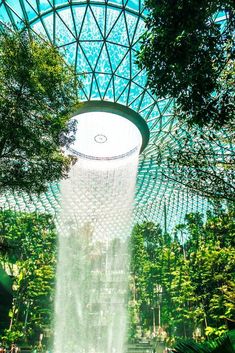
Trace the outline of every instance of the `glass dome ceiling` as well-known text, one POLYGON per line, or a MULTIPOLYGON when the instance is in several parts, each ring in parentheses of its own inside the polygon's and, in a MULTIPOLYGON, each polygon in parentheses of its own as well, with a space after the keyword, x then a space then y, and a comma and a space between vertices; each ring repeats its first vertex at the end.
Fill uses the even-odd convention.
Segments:
MULTIPOLYGON (((136 220, 140 222, 147 219, 167 225, 168 231, 177 223, 182 222, 186 213, 197 211, 202 212, 207 208, 208 204, 207 200, 196 194, 192 194, 187 187, 176 182, 171 176, 172 171, 167 167, 166 158, 181 146, 181 138, 186 134, 184 126, 173 117, 172 110, 172 100, 154 98, 146 86, 146 75, 144 71, 139 69, 135 62, 135 55, 140 46, 139 39, 144 30, 144 20, 145 12, 142 0, 76 0, 2 0, 0 7, 0 21, 5 25, 23 29, 25 21, 29 23, 32 31, 39 35, 47 38, 58 47, 68 62, 74 65, 78 76, 84 82, 79 96, 83 101, 100 100, 115 102, 126 106, 139 113, 146 122, 150 131, 150 139, 148 145, 140 157, 139 168, 136 191, 136 220)), ((26 209, 31 210, 35 209, 52 212, 57 209, 59 200, 59 185, 51 185, 48 193, 39 197, 35 197, 30 201, 28 195, 3 195, 0 199, 5 208, 14 207, 18 210, 26 209)), ((216 21, 224 21, 222 15, 216 21)))

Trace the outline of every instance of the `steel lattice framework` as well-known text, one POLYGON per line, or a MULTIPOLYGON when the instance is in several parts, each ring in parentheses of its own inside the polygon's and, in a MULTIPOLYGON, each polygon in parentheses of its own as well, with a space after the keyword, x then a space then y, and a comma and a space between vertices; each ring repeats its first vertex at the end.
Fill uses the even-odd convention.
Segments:
MULTIPOLYGON (((0 7, 0 21, 5 25, 17 28, 23 28, 26 22, 30 25, 30 29, 38 35, 48 39, 59 48, 67 62, 74 65, 77 74, 84 84, 79 95, 82 101, 97 100, 102 100, 114 102, 127 106, 141 115, 147 123, 150 131, 150 141, 140 158, 136 194, 136 220, 141 221, 147 219, 165 224, 167 214, 167 225, 169 230, 177 223, 182 222, 186 213, 196 211, 203 212, 208 206, 208 201, 177 182, 171 176, 171 172, 164 161, 168 156, 181 147, 181 138, 187 134, 187 128, 173 118, 173 101, 169 99, 159 99, 153 96, 146 86, 146 75, 144 71, 139 69, 135 62, 136 58, 136 53, 140 46, 140 37, 144 30, 144 20, 145 12, 142 0, 89 0, 85 1, 63 0, 2 0, 0 7)), ((30 197, 24 194, 2 196, 1 200, 5 207, 14 207, 18 210, 24 209, 54 212, 57 208, 59 200, 59 185, 51 185, 48 193, 39 197, 30 197)), ((216 20, 223 23, 224 15, 219 13, 216 20)))

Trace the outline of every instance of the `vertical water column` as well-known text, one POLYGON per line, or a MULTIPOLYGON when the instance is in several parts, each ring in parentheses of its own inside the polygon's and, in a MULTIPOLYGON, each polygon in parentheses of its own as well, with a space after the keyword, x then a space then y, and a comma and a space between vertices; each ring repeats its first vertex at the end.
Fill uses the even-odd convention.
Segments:
POLYGON ((139 149, 139 147, 119 158, 104 160, 100 159, 96 160, 83 157, 78 158, 70 173, 69 179, 61 184, 62 206, 59 225, 59 245, 55 313, 55 330, 54 353, 115 353, 123 353, 126 336, 127 312, 127 297, 129 262, 128 245, 128 237, 130 233, 132 224, 132 214, 139 149))

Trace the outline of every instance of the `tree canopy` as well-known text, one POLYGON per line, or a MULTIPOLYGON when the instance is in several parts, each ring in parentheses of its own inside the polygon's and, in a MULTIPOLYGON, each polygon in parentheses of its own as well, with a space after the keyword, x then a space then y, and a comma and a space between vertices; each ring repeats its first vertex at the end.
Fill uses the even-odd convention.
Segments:
POLYGON ((209 125, 217 129, 234 119, 234 84, 235 80, 234 69, 234 46, 235 6, 233 0, 189 0, 185 1, 165 0, 146 0, 145 5, 149 12, 146 19, 146 32, 142 38, 142 43, 138 58, 139 66, 146 68, 148 77, 148 85, 157 96, 164 97, 169 96, 175 98, 175 111, 177 116, 190 124, 196 124, 200 126, 209 125), (217 16, 225 16, 225 20, 221 22, 216 21, 217 16))
POLYGON ((38 340, 41 333, 48 336, 47 338, 52 335, 51 329, 53 313, 53 297, 55 281, 56 251, 56 234, 55 225, 51 215, 45 214, 18 212, 10 210, 0 211, 0 264, 10 274, 13 281, 13 302, 12 307, 9 313, 10 319, 10 326, 5 329, 2 339, 10 343, 15 341, 28 344, 35 344, 38 340))
POLYGON ((78 83, 72 68, 66 64, 58 49, 46 41, 35 36, 27 31, 17 32, 2 28, 0 32, 0 191, 9 190, 22 190, 28 192, 41 192, 46 190, 48 182, 59 180, 67 175, 70 159, 62 153, 61 148, 71 142, 75 126, 69 122, 73 109, 78 105, 77 90, 78 83))
POLYGON ((164 158, 164 153, 159 152, 159 160, 165 167, 162 173, 167 177, 187 187, 197 194, 216 200, 225 200, 235 201, 235 149, 233 144, 235 132, 228 128, 223 127, 220 132, 216 133, 204 127, 200 129, 194 127, 189 131, 184 130, 184 134, 180 134, 179 130, 174 130, 173 135, 179 145, 174 149, 169 148, 168 152, 164 158))
MULTIPOLYGON (((185 223, 177 226, 174 232, 170 235, 163 232, 159 226, 149 222, 136 225, 130 238, 131 262, 129 306, 130 319, 129 332, 129 339, 154 336, 158 340, 167 340, 168 345, 183 338, 193 338, 199 341, 206 338, 214 338, 220 336, 234 325, 235 303, 234 291, 235 287, 235 268, 234 207, 230 207, 227 211, 219 207, 212 211, 208 212, 206 222, 199 213, 188 214, 185 223)), ((10 326, 5 332, 4 336, 9 342, 13 340, 30 343, 35 343, 40 333, 51 335, 51 319, 53 314, 52 301, 54 289, 56 258, 56 234, 54 222, 50 215, 33 213, 15 212, 10 210, 0 211, 0 264, 6 270, 11 272, 14 283, 13 290, 14 303, 9 313, 11 320, 10 326)))
POLYGON ((179 129, 175 128, 173 132, 173 137, 178 145, 173 149, 169 146, 168 156, 164 160, 160 159, 165 168, 164 177, 178 182, 200 195, 215 199, 221 199, 234 200, 234 166, 235 154, 234 149, 235 75, 234 46, 235 12, 234 1, 226 0, 188 0, 184 1, 164 0, 146 0, 145 4, 148 11, 146 19, 146 31, 142 37, 142 43, 138 56, 138 64, 147 71, 148 85, 154 94, 158 97, 173 97, 175 118, 184 124, 179 129))
POLYGON ((195 213, 187 215, 185 223, 177 226, 175 232, 171 236, 164 234, 158 226, 150 222, 135 225, 131 238, 130 246, 132 251, 130 293, 130 327, 129 336, 136 339, 142 335, 155 336, 157 340, 165 339, 170 344, 179 339, 186 338, 193 338, 197 340, 221 336, 234 322, 235 307, 234 300, 234 271, 235 267, 234 234, 234 209, 224 210, 217 206, 214 211, 208 212, 206 221, 204 221, 202 215, 195 213))

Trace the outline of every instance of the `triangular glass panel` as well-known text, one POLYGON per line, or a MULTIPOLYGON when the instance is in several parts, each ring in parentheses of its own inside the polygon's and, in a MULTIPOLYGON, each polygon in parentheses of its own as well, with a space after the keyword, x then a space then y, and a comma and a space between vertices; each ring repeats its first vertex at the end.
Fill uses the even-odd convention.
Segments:
POLYGON ((134 35, 137 29, 136 27, 138 24, 139 18, 137 16, 131 15, 126 12, 125 15, 126 16, 126 20, 128 28, 128 33, 130 42, 132 42, 134 35))
POLYGON ((60 46, 62 45, 66 45, 66 44, 75 40, 74 36, 72 34, 68 28, 61 19, 56 12, 55 21, 55 32, 56 44, 60 46))
POLYGON ((102 36, 104 36, 105 20, 105 6, 98 6, 92 5, 91 9, 94 17, 96 21, 102 36))
POLYGON ((129 100, 128 104, 132 106, 131 107, 135 110, 138 109, 139 106, 143 97, 143 88, 140 87, 132 82, 131 85, 129 100))
POLYGON ((48 38, 47 34, 45 30, 41 21, 39 19, 37 22, 32 25, 32 27, 33 31, 39 35, 40 35, 45 38, 48 38))
POLYGON ((83 89, 85 96, 86 94, 87 99, 89 99, 91 87, 91 85, 93 74, 91 73, 87 73, 89 74, 85 74, 85 76, 82 81, 83 85, 82 89, 83 89))
POLYGON ((73 6, 72 9, 74 17, 74 21, 76 26, 77 33, 79 36, 81 29, 81 28, 85 14, 86 10, 86 5, 82 6, 73 6))
POLYGON ((25 0, 24 2, 26 9, 26 11, 30 11, 30 8, 37 13, 38 13, 37 0, 25 0))
POLYGON ((137 0, 139 1, 133 0, 126 0, 125 3, 126 3, 126 7, 130 8, 138 12, 140 9, 140 1, 143 1, 141 0, 137 0))
POLYGON ((122 94, 127 85, 128 85, 129 81, 130 80, 126 80, 126 79, 115 76, 114 75, 114 79, 115 95, 115 101, 119 99, 119 98, 122 94))
POLYGON ((165 105, 164 114, 170 115, 174 114, 173 113, 174 108, 173 99, 170 99, 165 101, 165 105))
POLYGON ((120 65, 115 72, 115 74, 116 74, 125 78, 129 79, 130 77, 130 71, 131 67, 130 66, 130 53, 127 53, 127 54, 124 58, 120 65))
POLYGON ((151 132, 154 128, 155 129, 159 131, 161 126, 161 119, 157 118, 159 119, 155 118, 157 119, 152 120, 148 122, 148 127, 151 132))
POLYGON ((113 28, 112 27, 111 31, 107 37, 107 41, 108 40, 115 43, 120 43, 123 45, 129 46, 128 38, 127 34, 125 21, 123 13, 119 16, 119 17, 113 28))
POLYGON ((162 124, 164 128, 165 131, 171 132, 173 127, 173 123, 174 117, 173 119, 172 115, 163 115, 162 120, 162 124))
MULTIPOLYGON (((138 24, 134 35, 133 42, 134 43, 139 42, 139 40, 142 34, 144 33, 145 29, 145 25, 144 20, 140 19, 138 22, 138 24)), ((134 49, 139 50, 137 49, 138 47, 138 46, 134 49)))
POLYGON ((147 120, 148 120, 150 116, 153 109, 153 106, 149 106, 148 108, 143 111, 141 111, 141 108, 139 112, 144 119, 147 120))
POLYGON ((85 19, 82 25, 82 29, 79 40, 100 40, 102 39, 102 35, 98 26, 90 9, 91 8, 88 8, 85 17, 85 19))
POLYGON ((108 42, 107 43, 107 47, 109 54, 113 71, 115 71, 118 66, 122 60, 123 58, 127 53, 128 49, 117 44, 112 44, 108 42))
POLYGON ((96 72, 105 73, 112 73, 112 70, 110 66, 108 55, 107 51, 105 46, 103 46, 100 57, 99 58, 96 66, 95 69, 96 72))
POLYGON ((55 5, 58 5, 66 3, 66 1, 64 0, 54 0, 55 5))
POLYGON ((84 55, 84 54, 80 46, 78 44, 77 59, 77 72, 80 73, 84 73, 91 72, 92 70, 91 65, 90 67, 89 63, 84 55))
POLYGON ((146 87, 147 80, 146 75, 144 70, 141 70, 134 78, 134 82, 135 82, 141 86, 142 87, 146 87))
POLYGON ((106 90, 104 98, 105 100, 114 101, 115 96, 114 94, 114 90, 115 90, 113 82, 115 80, 112 78, 109 86, 108 87, 107 92, 106 90))
POLYGON ((131 72, 132 70, 131 74, 132 78, 136 76, 138 74, 140 74, 141 70, 136 63, 136 53, 133 51, 131 51, 132 57, 131 56, 132 62, 132 68, 131 72))
POLYGON ((143 111, 141 110, 145 111, 145 108, 149 107, 151 105, 152 107, 152 105, 155 101, 151 95, 146 91, 145 90, 145 94, 142 102, 140 111, 143 111))
POLYGON ((149 95, 147 91, 145 91, 143 101, 142 99, 141 105, 139 109, 140 112, 145 116, 147 116, 149 113, 149 107, 151 111, 151 107, 152 107, 154 103, 155 104, 154 98, 153 100, 149 95))
MULTIPOLYGON (((11 13, 11 17, 13 18, 14 24, 18 27, 16 28, 20 29, 24 27, 24 16, 20 17, 10 8, 8 7, 9 12, 11 13)), ((10 18, 11 22, 13 21, 10 18)))
POLYGON ((164 113, 167 108, 167 107, 169 100, 165 99, 158 100, 158 104, 157 102, 159 109, 159 111, 162 113, 164 113))
POLYGON ((153 120, 160 116, 159 110, 157 104, 155 104, 154 107, 151 112, 147 119, 146 118, 147 122, 148 122, 148 121, 153 119, 153 120))
POLYGON ((117 80, 115 76, 114 80, 115 78, 115 100, 120 103, 126 105, 127 105, 128 101, 129 89, 129 83, 130 81, 123 79, 118 80, 119 82, 120 87, 117 91, 117 80))
POLYGON ((170 132, 171 131, 172 123, 172 116, 164 115, 162 117, 162 124, 164 128, 164 131, 170 132))
POLYGON ((54 36, 53 33, 53 22, 54 24, 53 15, 51 14, 48 15, 42 18, 44 24, 45 24, 47 31, 47 32, 50 37, 50 38, 52 42, 54 38, 52 37, 54 36))
POLYGON ((97 83, 95 79, 95 76, 93 76, 93 80, 91 85, 90 96, 91 99, 101 99, 101 96, 98 88, 97 83))
POLYGON ((0 7, 0 20, 4 22, 5 23, 9 23, 10 21, 9 17, 8 15, 4 4, 1 4, 0 7))
POLYGON ((80 87, 79 94, 79 99, 80 101, 84 101, 88 100, 88 97, 84 91, 84 87, 82 87, 81 89, 80 87))
POLYGON ((7 0, 6 2, 8 6, 9 4, 10 10, 11 12, 12 10, 13 17, 16 13, 18 20, 15 22, 19 21, 19 19, 23 20, 24 18, 24 16, 22 8, 20 5, 19 1, 11 0, 7 0))
POLYGON ((76 42, 61 48, 62 53, 66 60, 66 62, 72 65, 74 65, 76 60, 76 52, 77 44, 76 42))
POLYGON ((37 16, 38 16, 37 11, 37 7, 34 6, 28 3, 28 1, 24 1, 24 4, 23 2, 26 11, 27 13, 28 19, 31 20, 37 16))
POLYGON ((119 6, 122 0, 107 0, 105 1, 109 4, 110 3, 117 3, 119 6))
POLYGON ((107 36, 117 20, 118 16, 120 16, 121 11, 118 9, 113 8, 109 7, 107 7, 106 20, 106 36, 107 36))
POLYGON ((86 56, 89 61, 90 65, 91 65, 92 69, 94 69, 98 59, 100 53, 103 45, 103 42, 81 42, 80 44, 85 53, 86 56))
POLYGON ((133 51, 135 51, 137 53, 140 49, 141 45, 140 40, 136 41, 134 39, 132 47, 133 51))
POLYGON ((143 0, 138 0, 139 4, 139 11, 143 14, 147 14, 148 12, 147 8, 146 10, 145 1, 143 0))
POLYGON ((39 8, 40 12, 43 12, 52 8, 52 5, 46 0, 40 0, 39 2, 38 0, 39 8))
POLYGON ((110 80, 111 82, 112 75, 108 74, 96 74, 96 79, 99 86, 99 89, 102 96, 103 97, 105 93, 108 89, 108 88, 111 83, 110 80))
POLYGON ((64 8, 64 9, 57 11, 58 17, 60 17, 63 22, 69 29, 71 34, 75 37, 76 37, 75 26, 73 19, 72 12, 71 13, 71 8, 64 8))
POLYGON ((133 110, 138 112, 139 110, 140 105, 141 107, 142 97, 143 99, 143 94, 141 94, 134 102, 129 105, 133 110))

